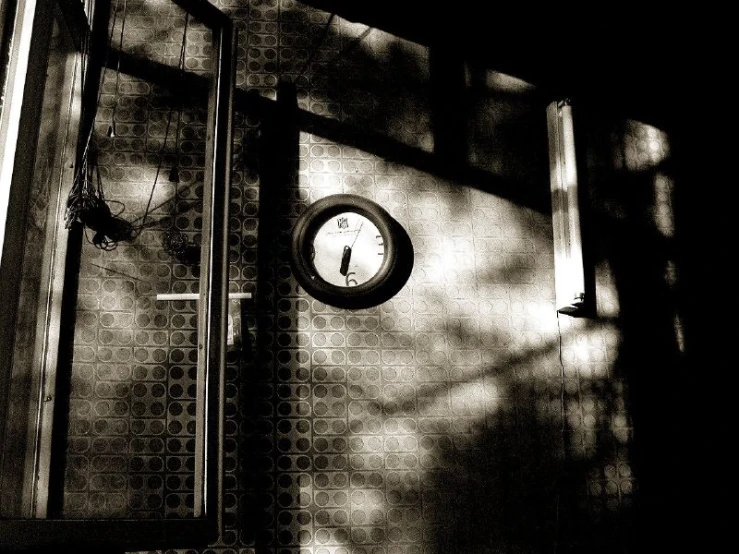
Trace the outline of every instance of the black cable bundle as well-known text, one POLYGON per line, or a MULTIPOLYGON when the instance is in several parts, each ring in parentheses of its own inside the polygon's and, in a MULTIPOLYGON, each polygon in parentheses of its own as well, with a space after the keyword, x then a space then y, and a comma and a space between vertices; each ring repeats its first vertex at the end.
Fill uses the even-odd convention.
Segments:
POLYGON ((67 202, 67 208, 65 217, 67 229, 76 221, 95 232, 91 242, 96 247, 105 250, 113 250, 120 241, 133 240, 134 230, 131 223, 119 217, 125 208, 120 202, 112 201, 123 206, 118 213, 113 214, 107 201, 106 202, 99 170, 96 164, 89 164, 89 155, 84 161, 82 170, 78 172, 67 202))
MULTIPOLYGON (((151 205, 161 171, 172 121, 173 109, 169 108, 164 138, 159 154, 159 162, 144 213, 141 217, 128 221, 120 217, 125 208, 122 202, 105 200, 100 173, 95 156, 95 142, 94 124, 87 135, 81 162, 75 174, 73 186, 67 201, 66 227, 70 228, 74 222, 79 222, 96 233, 90 242, 98 248, 108 251, 116 248, 119 242, 135 240, 147 227, 147 218, 152 210, 151 205), (121 205, 120 211, 114 214, 109 207, 111 203, 121 205)), ((200 247, 179 231, 171 231, 163 236, 163 245, 168 252, 187 265, 196 265, 200 260, 200 247)), ((115 115, 118 102, 118 86, 120 70, 120 54, 122 50, 127 6, 127 0, 123 0, 122 16, 119 44, 119 58, 116 70, 115 102, 107 134, 110 139, 116 136, 115 123, 115 115)), ((189 18, 189 13, 186 13, 179 62, 180 80, 183 76, 189 18)), ((175 155, 179 153, 179 134, 182 112, 182 103, 180 98, 177 113, 178 117, 175 144, 175 155)), ((112 42, 118 11, 118 0, 116 0, 108 40, 108 52, 112 42)), ((170 172, 170 182, 179 183, 179 168, 177 159, 170 172)), ((82 78, 84 83, 85 61, 88 55, 87 47, 83 53, 82 78)), ((101 97, 104 78, 104 71, 101 77, 96 109, 101 97)), ((106 62, 102 65, 107 66, 107 51, 106 62)))
MULTIPOLYGON (((90 242, 98 248, 105 250, 113 250, 120 241, 133 240, 135 232, 131 223, 119 217, 125 209, 124 205, 117 201, 106 201, 103 190, 101 177, 95 154, 94 123, 87 134, 80 163, 75 172, 73 184, 67 202, 65 217, 65 226, 69 229, 76 221, 95 232, 90 242), (109 203, 119 204, 121 208, 116 214, 112 213, 109 203)), ((85 37, 81 66, 81 77, 84 88, 88 85, 86 77, 90 46, 88 33, 85 37)), ((116 24, 118 8, 118 0, 116 0, 111 28, 109 34, 105 61, 102 66, 107 66, 107 60, 116 24)), ((104 78, 104 70, 100 78, 99 89, 96 106, 88 107, 83 106, 83 112, 92 108, 96 110, 100 100, 104 78)), ((122 45, 127 6, 124 0, 120 40, 122 45)), ((116 72, 116 96, 117 94, 119 68, 116 72)))
POLYGON ((181 231, 177 230, 172 231, 165 232, 162 237, 162 244, 165 250, 177 260, 184 265, 193 266, 198 265, 200 261, 201 246, 190 239, 181 231))

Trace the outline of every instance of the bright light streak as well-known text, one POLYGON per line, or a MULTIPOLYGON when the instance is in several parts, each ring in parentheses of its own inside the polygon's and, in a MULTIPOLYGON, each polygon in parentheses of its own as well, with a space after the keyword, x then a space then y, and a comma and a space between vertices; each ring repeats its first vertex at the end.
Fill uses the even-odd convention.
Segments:
POLYGON ((507 92, 527 92, 532 90, 536 87, 530 83, 522 79, 507 74, 496 72, 491 70, 487 72, 486 79, 486 84, 489 89, 507 92))

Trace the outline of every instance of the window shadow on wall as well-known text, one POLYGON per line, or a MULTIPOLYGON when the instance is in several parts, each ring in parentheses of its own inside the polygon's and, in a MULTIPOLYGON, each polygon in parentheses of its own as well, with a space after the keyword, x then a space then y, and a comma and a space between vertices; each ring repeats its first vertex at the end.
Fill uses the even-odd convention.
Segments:
MULTIPOLYGON (((664 282, 664 263, 671 256, 669 242, 658 235, 644 218, 643 206, 649 204, 649 174, 627 173, 591 175, 610 197, 606 203, 600 196, 590 224, 595 263, 611 267, 621 312, 615 319, 602 318, 593 325, 615 325, 622 333, 613 375, 575 384, 575 392, 566 391, 565 404, 587 394, 598 404, 596 433, 586 460, 574 456, 568 437, 572 429, 559 418, 559 388, 549 389, 549 408, 543 412, 536 404, 542 383, 531 377, 561 347, 555 340, 484 369, 483 379, 497 379, 506 392, 492 411, 474 423, 467 443, 436 443, 430 447, 444 464, 411 490, 423 497, 424 517, 434 524, 426 540, 440 552, 542 551, 587 552, 641 551, 635 527, 656 540, 674 512, 678 465, 670 459, 680 441, 673 418, 681 373, 672 321, 673 299, 664 282), (634 466, 640 490, 630 497, 638 511, 626 502, 615 509, 607 505, 614 495, 594 493, 587 484, 596 480, 604 489, 611 485, 605 468, 614 457, 614 434, 608 429, 622 396, 614 377, 624 377, 632 419, 634 466), (664 526, 651 526, 656 512, 664 526)), ((300 522, 277 519, 280 512, 298 509, 301 485, 289 476, 313 470, 308 454, 280 455, 279 439, 290 434, 291 421, 305 415, 300 390, 310 366, 299 342, 281 343, 285 337, 296 337, 294 323, 302 310, 291 276, 285 272, 290 226, 308 200, 298 192, 298 131, 310 132, 341 144, 352 145, 385 160, 379 170, 411 168, 432 174, 454 187, 473 187, 544 213, 548 210, 548 183, 545 165, 545 131, 542 99, 497 91, 487 97, 479 87, 471 90, 471 98, 453 87, 430 103, 431 78, 417 61, 418 52, 396 43, 379 59, 359 41, 340 59, 314 65, 308 72, 312 87, 322 89, 326 106, 357 102, 353 113, 321 114, 296 107, 288 73, 275 104, 242 91, 236 100, 247 115, 259 119, 259 128, 245 126, 236 170, 259 175, 255 300, 243 360, 230 359, 229 380, 239 411, 227 416, 238 428, 236 481, 227 475, 227 490, 236 497, 227 508, 227 533, 239 533, 242 543, 268 548, 280 542, 280 530, 299 532, 300 522), (408 106, 448 124, 449 132, 460 132, 442 111, 463 108, 443 101, 447 93, 484 111, 489 106, 504 106, 490 122, 497 133, 480 137, 479 151, 488 157, 478 166, 462 162, 451 150, 440 154, 423 142, 425 132, 440 133, 433 125, 421 125, 411 138, 397 131, 406 122, 408 106), (529 155, 533 142, 541 155, 529 155)), ((450 390, 442 389, 417 404, 413 398, 399 399, 395 405, 426 409, 450 390)), ((505 275, 486 275, 499 284, 528 270, 512 266, 505 275)), ((467 329, 458 340, 479 345, 478 330, 467 329)), ((548 366, 547 387, 560 383, 548 366)), ((388 405, 381 407, 385 415, 404 414, 388 405)), ((462 378, 453 384, 463 388, 462 378)))
MULTIPOLYGON (((670 246, 643 217, 644 206, 650 204, 649 175, 624 173, 593 177, 610 194, 617 194, 621 210, 611 211, 615 199, 599 203, 589 222, 593 263, 607 265, 612 273, 621 312, 615 318, 599 317, 591 326, 612 325, 621 333, 611 375, 572 383, 560 399, 558 388, 549 392, 549 407, 542 411, 537 404, 542 384, 531 376, 562 347, 556 340, 485 369, 483 378, 496 378, 507 392, 495 410, 485 414, 467 444, 435 444, 435 452, 446 465, 427 476, 423 490, 423 507, 433 525, 430 541, 439 552, 594 552, 642 552, 645 542, 670 541, 676 533, 663 534, 679 501, 674 491, 678 471, 669 469, 679 436, 672 420, 681 372, 673 321, 673 299, 664 280, 665 263, 671 258, 670 246), (638 487, 636 491, 607 491, 618 482, 609 472, 618 472, 618 440, 611 427, 624 399, 628 406, 632 462, 638 487), (585 395, 596 403, 594 427, 587 457, 576 456, 572 441, 573 429, 557 410, 579 402, 585 395)), ((307 123, 311 130, 342 143, 358 145, 395 163, 425 170, 468 186, 467 171, 451 172, 430 153, 391 138, 398 95, 425 94, 427 83, 403 61, 396 69, 410 75, 411 84, 403 90, 391 85, 385 76, 372 79, 362 74, 334 88, 330 84, 341 75, 321 65, 310 78, 328 80, 326 95, 338 104, 348 96, 379 98, 380 108, 368 120, 329 118, 300 111, 290 123, 281 118, 280 91, 275 109, 263 114, 260 140, 245 147, 246 152, 259 148, 259 157, 242 159, 246 168, 257 162, 260 175, 258 261, 254 376, 243 377, 241 405, 249 432, 240 445, 241 485, 238 524, 244 542, 266 547, 279 542, 279 529, 300 529, 296 521, 277 521, 279 511, 293 509, 301 487, 286 474, 313 470, 307 455, 279 456, 279 427, 302 409, 295 395, 300 372, 307 367, 298 360, 274 358, 279 348, 301 345, 279 344, 280 317, 294 317, 300 310, 297 304, 286 311, 279 308, 280 288, 292 296, 291 277, 280 273, 287 263, 285 238, 296 213, 284 211, 287 203, 299 206, 305 199, 296 198, 298 128, 307 123), (364 123, 379 146, 375 150, 362 131, 364 123), (280 489, 294 494, 282 503, 280 489)), ((543 209, 549 184, 532 180, 541 191, 519 190, 513 196, 529 207, 543 209), (530 193, 540 200, 527 205, 530 193)), ((357 46, 351 50, 357 67, 377 67, 377 61, 357 46)), ((526 160, 511 154, 508 178, 524 172, 526 160)), ((526 144, 510 122, 511 137, 495 137, 502 144, 526 144)), ((478 344, 476 330, 470 329, 460 340, 478 344)), ((559 383, 551 368, 544 387, 559 383)), ((517 188, 505 186, 486 188, 492 194, 517 188)), ((590 156, 610 156, 609 152, 590 151, 590 156)), ((384 406, 383 413, 392 415, 392 408, 384 406)))
POLYGON ((639 485, 634 504, 632 547, 636 552, 651 547, 679 549, 690 529, 685 526, 685 514, 691 510, 691 487, 686 481, 677 458, 693 459, 691 440, 686 432, 690 415, 686 407, 690 394, 685 352, 687 322, 682 297, 686 293, 681 284, 683 258, 678 238, 682 231, 676 191, 692 186, 676 164, 681 136, 676 131, 667 136, 670 140, 663 145, 668 154, 658 163, 645 163, 644 130, 649 127, 636 121, 637 135, 631 127, 636 123, 611 119, 591 110, 581 115, 581 133, 589 161, 585 176, 589 189, 590 208, 586 223, 589 236, 589 249, 596 265, 609 267, 619 307, 615 322, 620 333, 617 356, 613 361, 614 376, 624 380, 633 431, 633 466, 639 485), (608 137, 617 137, 615 147, 608 137))

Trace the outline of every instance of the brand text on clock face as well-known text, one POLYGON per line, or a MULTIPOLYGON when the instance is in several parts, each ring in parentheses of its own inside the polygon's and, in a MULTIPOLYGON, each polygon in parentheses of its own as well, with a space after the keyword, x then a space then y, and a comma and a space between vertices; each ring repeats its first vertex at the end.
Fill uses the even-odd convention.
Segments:
POLYGON ((383 263, 385 252, 384 240, 379 230, 371 220, 355 212, 344 212, 333 217, 321 225, 314 236, 312 246, 313 265, 319 277, 334 286, 347 287, 356 286, 367 281, 376 275, 383 263))

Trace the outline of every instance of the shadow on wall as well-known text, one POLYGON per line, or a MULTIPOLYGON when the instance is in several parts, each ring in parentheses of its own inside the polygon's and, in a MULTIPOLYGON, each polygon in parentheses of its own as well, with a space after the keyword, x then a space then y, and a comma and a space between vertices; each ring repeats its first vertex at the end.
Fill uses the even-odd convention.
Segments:
MULTIPOLYGON (((610 266, 621 312, 613 321, 603 317, 584 328, 616 327, 622 335, 611 374, 561 383, 558 366, 552 363, 561 344, 552 335, 516 355, 508 354, 467 374, 456 374, 443 364, 418 367, 423 371, 439 371, 441 375, 418 388, 423 394, 401 392, 392 402, 367 401, 383 423, 405 417, 419 440, 420 466, 424 467, 424 454, 433 458, 432 469, 405 483, 387 483, 376 544, 386 545, 398 540, 410 550, 422 543, 439 552, 604 552, 643 551, 634 537, 663 546, 676 535, 668 527, 680 503, 675 490, 680 466, 674 462, 681 427, 673 421, 682 375, 672 322, 674 299, 664 281, 665 265, 672 257, 670 241, 656 233, 643 208, 651 203, 651 173, 616 172, 609 169, 591 179, 606 196, 597 198, 590 229, 596 263, 610 266), (608 463, 620 457, 614 419, 621 414, 622 383, 626 384, 633 439, 633 463, 640 489, 633 494, 625 490, 594 492, 591 486, 613 487, 608 463), (594 418, 586 457, 576 456, 575 429, 569 417, 594 418), (581 414, 585 400, 592 400, 596 408, 581 414), (561 419, 562 385, 568 418, 561 419), (391 524, 396 513, 401 514, 402 525, 391 524), (440 413, 460 416, 435 418, 440 413)), ((278 544, 294 547, 306 527, 330 527, 316 506, 302 498, 308 488, 300 479, 321 473, 309 447, 304 448, 300 421, 310 419, 311 409, 303 394, 312 378, 308 349, 294 329, 303 308, 287 268, 290 225, 307 201, 298 191, 300 114, 294 113, 296 91, 283 84, 276 105, 259 114, 262 136, 245 135, 243 171, 260 175, 256 307, 251 319, 257 326, 242 360, 229 359, 229 427, 238 438, 227 453, 227 536, 264 551, 278 544), (281 448, 283 440, 296 447, 281 448)), ((394 164, 391 178, 402 179, 405 166, 426 171, 459 186, 474 186, 519 202, 524 209, 540 209, 548 198, 544 114, 537 115, 538 100, 525 94, 474 90, 471 99, 453 87, 430 103, 431 79, 421 62, 425 54, 390 39, 381 57, 358 40, 338 61, 340 39, 329 32, 327 43, 334 51, 309 69, 311 94, 325 95, 326 112, 311 120, 320 128, 344 133, 330 138, 366 146, 370 154, 378 154, 364 135, 376 137, 384 160, 365 173, 374 179, 394 164), (429 149, 428 132, 434 142, 442 138, 433 122, 443 121, 442 128, 459 130, 444 108, 478 114, 486 125, 474 128, 480 162, 479 172, 429 149), (469 106, 442 102, 446 93, 469 106), (331 104, 343 108, 354 103, 352 111, 332 112, 331 104), (330 119, 351 125, 331 126, 330 119), (482 136, 488 125, 496 131, 482 136)), ((501 325, 497 334, 484 337, 478 328, 459 327, 447 337, 461 348, 508 350, 510 330, 501 325)), ((510 264, 504 274, 482 274, 482 284, 503 283, 526 275, 527 267, 510 264)), ((344 545, 367 545, 345 529, 359 529, 346 521, 334 520, 344 545)), ((348 459, 352 432, 348 426, 336 433, 335 450, 348 459)), ((178 204, 160 223, 169 226, 192 204, 178 204)), ((296 9, 293 21, 298 36, 307 23, 296 9)), ((592 156, 608 159, 612 153, 595 149, 592 156)), ((372 398, 368 386, 357 393, 360 398, 372 398)), ((388 333, 396 341, 406 340, 402 333, 388 333)), ((607 132, 601 127, 589 130, 594 136, 607 132)), ((346 466, 331 466, 339 473, 350 469, 346 466)))
MULTIPOLYGON (((596 263, 611 268, 621 313, 614 319, 600 317, 583 328, 614 327, 622 336, 610 373, 589 380, 576 378, 562 382, 558 368, 551 365, 561 344, 551 339, 517 357, 508 357, 471 377, 450 377, 447 368, 439 367, 445 377, 422 398, 412 394, 377 406, 382 417, 433 415, 433 405, 453 401, 456 389, 465 399, 480 384, 493 379, 505 394, 490 400, 495 409, 450 420, 451 428, 420 429, 422 447, 440 463, 417 481, 395 489, 397 505, 385 506, 385 518, 396 508, 425 521, 425 530, 410 523, 399 530, 404 545, 424 543, 434 552, 642 552, 652 543, 671 540, 674 533, 663 534, 679 499, 672 493, 676 476, 669 468, 678 436, 670 420, 679 381, 679 361, 672 319, 674 304, 664 280, 664 266, 671 257, 669 245, 640 214, 651 201, 647 193, 651 175, 605 172, 591 184, 619 194, 623 211, 615 214, 599 197, 590 224, 596 263), (631 420, 624 426, 633 431, 632 459, 623 460, 614 420, 623 413, 623 384, 631 420), (619 481, 610 473, 621 471, 612 461, 633 463, 638 490, 607 490, 619 481), (576 455, 582 445, 572 445, 578 434, 570 422, 571 410, 576 418, 594 417, 585 456, 576 455), (589 415, 581 412, 584 398, 595 404, 589 415), (568 413, 562 419, 561 402, 568 413)), ((278 345, 279 317, 295 316, 297 308, 287 315, 278 308, 280 287, 291 293, 289 276, 278 274, 287 261, 284 241, 290 222, 280 207, 297 199, 297 127, 269 113, 262 123, 262 156, 242 160, 247 171, 258 161, 261 178, 258 279, 259 299, 254 349, 255 370, 239 375, 244 434, 240 442, 239 511, 234 523, 243 543, 262 548, 291 543, 311 521, 323 525, 314 506, 293 518, 300 505, 301 482, 291 480, 290 474, 318 472, 309 455, 282 456, 276 443, 281 430, 289 429, 294 417, 306 416, 294 394, 310 377, 310 364, 273 358, 278 345)), ((375 132, 392 137, 394 124, 404 118, 399 106, 422 106, 427 83, 421 69, 410 66, 406 57, 391 54, 373 77, 361 71, 342 75, 339 64, 317 65, 310 74, 314 82, 323 82, 328 100, 341 104, 346 97, 373 99, 371 106, 343 119, 375 132), (392 74, 404 74, 406 87, 389 81, 392 74)), ((507 178, 529 172, 529 165, 542 166, 542 160, 529 160, 513 151, 506 163, 507 178)), ((360 47, 351 50, 355 67, 378 67, 379 61, 360 47)), ((475 329, 462 329, 457 340, 470 345, 482 342, 475 329)), ((489 144, 527 145, 525 138, 498 136, 489 144)), ((367 545, 348 532, 342 533, 345 547, 367 545)), ((347 455, 351 431, 346 428, 337 450, 347 455)), ((392 525, 387 525, 377 544, 391 541, 392 525)), ((611 152, 594 150, 589 155, 609 159, 611 152)), ((398 148, 395 163, 402 164, 405 150, 398 148)), ((346 137, 349 142, 361 142, 361 137, 346 137)), ((501 346, 509 342, 505 336, 498 336, 501 346)), ((603 128, 590 129, 596 135, 605 132, 603 128)), ((345 520, 339 530, 352 527, 345 520)))
MULTIPOLYGON (((271 97, 278 82, 292 83, 297 88, 300 130, 374 154, 385 160, 387 174, 392 174, 396 167, 412 167, 451 181, 484 190, 538 210, 548 210, 546 120, 537 113, 544 110, 546 101, 534 88, 521 81, 464 61, 462 54, 438 52, 359 23, 349 24, 327 14, 295 9, 281 11, 280 43, 285 45, 278 56, 277 47, 268 47, 260 32, 265 32, 266 24, 253 23, 240 33, 246 43, 239 51, 245 65, 247 94, 236 98, 243 108, 257 116, 266 104, 258 100, 259 94, 271 97), (257 74, 252 87, 251 74, 269 73, 269 79, 257 74)), ((368 172, 358 168, 358 177, 368 172)))
MULTIPOLYGON (((642 552, 634 537, 671 538, 662 526, 651 527, 653 513, 669 525, 677 467, 670 458, 679 437, 671 418, 677 393, 679 366, 671 317, 673 301, 662 277, 670 246, 644 218, 651 174, 606 171, 595 179, 609 195, 618 194, 619 213, 612 211, 615 199, 598 197, 590 229, 596 263, 611 267, 621 311, 616 319, 599 318, 584 329, 614 326, 622 335, 612 373, 589 379, 569 378, 562 384, 558 365, 552 365, 560 345, 554 334, 520 354, 510 354, 507 328, 484 338, 477 328, 458 328, 452 340, 461 348, 484 349, 491 345, 509 354, 468 374, 456 374, 442 364, 418 368, 441 373, 418 390, 385 402, 368 401, 383 422, 405 417, 418 437, 421 468, 426 455, 434 468, 405 483, 385 484, 389 493, 373 526, 382 530, 376 545, 399 543, 417 551, 423 543, 427 552, 642 552), (623 413, 621 383, 625 382, 633 429, 633 464, 640 490, 606 490, 619 480, 610 478, 621 455, 614 419, 623 413), (593 418, 586 456, 576 455, 581 446, 571 418, 593 418), (595 408, 584 414, 584 401, 592 401, 595 408), (436 417, 435 409, 460 416, 436 417), (563 399, 568 417, 560 417, 563 399), (392 525, 396 513, 402 524, 392 525)), ((456 187, 471 186, 546 213, 548 198, 545 120, 542 100, 528 90, 488 89, 483 73, 476 73, 471 90, 465 89, 453 59, 435 69, 448 67, 450 86, 438 88, 448 75, 428 75, 427 53, 386 35, 367 46, 374 33, 359 31, 349 44, 330 27, 319 56, 303 76, 299 65, 272 68, 271 73, 284 74, 276 105, 257 102, 249 105, 260 121, 260 131, 246 130, 236 169, 259 177, 256 308, 248 319, 257 325, 241 361, 229 358, 230 411, 228 417, 237 436, 236 461, 228 451, 226 537, 261 550, 294 545, 307 527, 335 528, 342 545, 370 548, 351 531, 362 527, 345 520, 326 521, 310 497, 304 501, 305 475, 312 479, 323 470, 296 439, 294 453, 284 454, 279 441, 306 434, 295 426, 312 415, 302 391, 312 379, 306 344, 300 343, 294 325, 302 309, 290 274, 286 274, 289 228, 307 201, 299 192, 299 133, 305 121, 337 143, 354 145, 385 160, 355 177, 406 179, 404 168, 425 171, 456 187), (454 142, 458 137, 471 159, 460 160, 454 142), (456 110, 463 112, 462 123, 448 114, 456 110), (296 92, 287 82, 299 75, 296 92), (436 150, 440 142, 450 145, 442 153, 436 150), (294 97, 304 111, 295 113, 294 97)), ((504 272, 480 275, 484 284, 501 284, 527 276, 527 267, 509 263, 504 272)), ((297 9, 284 14, 297 38, 319 28, 297 9)), ((335 450, 348 459, 352 432, 348 426, 335 435, 335 450)), ((188 205, 178 204, 160 224, 169 226, 188 205)), ((611 152, 595 150, 591 155, 607 159, 611 152)), ((368 386, 359 398, 371 398, 368 386)))
POLYGON ((588 223, 592 251, 599 266, 608 264, 620 307, 616 322, 621 334, 617 357, 614 361, 614 376, 624 380, 633 429, 633 465, 640 487, 635 501, 634 536, 640 538, 633 551, 654 547, 680 550, 690 525, 685 519, 691 508, 690 487, 676 459, 687 439, 685 432, 689 415, 685 409, 689 379, 684 355, 685 321, 680 298, 681 258, 677 237, 680 221, 676 203, 676 189, 692 186, 677 169, 674 156, 683 137, 675 133, 668 138, 660 132, 648 134, 649 126, 600 117, 597 113, 588 112, 581 128, 590 153, 588 173, 592 207, 588 223), (608 145, 604 137, 619 137, 615 144, 608 145), (661 160, 648 160, 658 149, 661 160))

